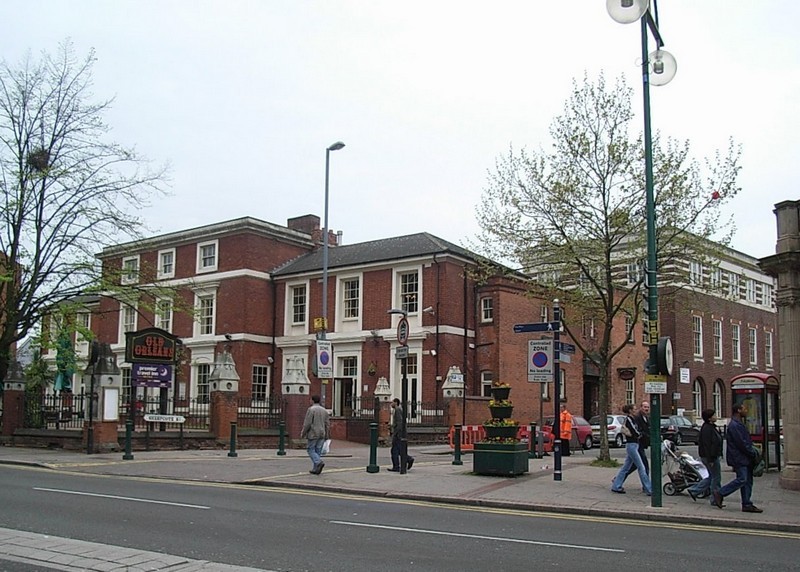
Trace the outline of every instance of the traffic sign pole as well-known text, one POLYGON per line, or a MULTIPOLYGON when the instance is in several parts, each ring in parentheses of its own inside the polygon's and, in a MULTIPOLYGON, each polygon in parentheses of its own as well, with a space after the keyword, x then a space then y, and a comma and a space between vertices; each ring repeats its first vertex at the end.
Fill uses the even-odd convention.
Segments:
POLYGON ((561 315, 560 311, 559 300, 555 299, 553 302, 553 314, 554 320, 553 324, 554 340, 554 410, 553 432, 554 442, 554 481, 562 481, 562 476, 561 433, 560 422, 560 395, 561 391, 560 374, 560 321, 561 315))

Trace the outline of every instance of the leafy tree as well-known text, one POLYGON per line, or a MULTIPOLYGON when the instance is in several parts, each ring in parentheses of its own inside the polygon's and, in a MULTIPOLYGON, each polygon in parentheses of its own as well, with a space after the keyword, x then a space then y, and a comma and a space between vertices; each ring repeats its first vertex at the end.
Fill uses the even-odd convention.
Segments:
MULTIPOLYGON (((566 309, 565 330, 600 371, 599 413, 603 419, 609 410, 609 383, 612 360, 626 345, 626 341, 641 316, 646 295, 645 273, 646 239, 644 148, 642 135, 632 138, 631 90, 620 80, 609 87, 602 75, 595 81, 576 82, 562 113, 551 124, 552 149, 546 151, 512 150, 497 160, 477 211, 485 254, 522 268, 535 278, 532 289, 561 298, 566 309), (583 320, 593 320, 599 331, 595 342, 587 343, 579 333, 583 320), (613 328, 627 321, 630 330, 612 337, 613 328)), ((711 265, 716 258, 714 236, 719 244, 728 243, 733 227, 721 218, 720 207, 737 195, 740 149, 731 142, 726 153, 705 161, 704 167, 690 156, 690 143, 662 139, 656 134, 652 140, 658 268, 665 291, 682 282, 676 279, 685 265, 687 252, 711 265)), ((609 459, 607 435, 601 431, 601 459, 609 459)))
POLYGON ((16 67, 0 61, 0 217, 2 223, 0 241, 0 381, 5 377, 13 344, 27 335, 43 315, 83 294, 103 291, 112 284, 119 285, 118 277, 102 276, 93 254, 105 246, 138 236, 144 226, 139 214, 152 195, 162 192, 165 169, 154 169, 132 149, 107 140, 108 128, 102 116, 111 104, 110 100, 96 101, 91 91, 93 66, 96 60, 93 50, 82 61, 75 57, 71 43, 64 42, 55 56, 43 53, 38 61, 29 56, 16 67))

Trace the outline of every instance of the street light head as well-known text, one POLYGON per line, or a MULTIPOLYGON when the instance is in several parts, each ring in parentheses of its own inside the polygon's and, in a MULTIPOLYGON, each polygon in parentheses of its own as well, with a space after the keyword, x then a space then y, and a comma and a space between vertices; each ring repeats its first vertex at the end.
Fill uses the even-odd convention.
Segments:
POLYGON ((337 141, 329 146, 327 149, 329 151, 336 151, 341 149, 345 147, 344 143, 340 141, 337 141))
POLYGON ((657 49, 649 54, 649 61, 651 70, 650 77, 650 84, 656 86, 663 86, 670 82, 675 76, 677 69, 677 63, 673 55, 668 51, 661 49, 657 49))
POLYGON ((606 0, 606 7, 609 14, 614 21, 623 24, 633 23, 641 19, 649 7, 649 0, 606 0))

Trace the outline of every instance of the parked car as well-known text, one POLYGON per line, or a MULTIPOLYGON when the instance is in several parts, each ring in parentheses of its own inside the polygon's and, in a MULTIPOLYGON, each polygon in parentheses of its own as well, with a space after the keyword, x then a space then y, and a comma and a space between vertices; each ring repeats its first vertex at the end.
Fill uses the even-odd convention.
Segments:
MULTIPOLYGON (((621 431, 625 421, 625 415, 608 415, 606 425, 609 445, 619 447, 625 446, 625 438, 621 431)), ((600 445, 601 435, 600 416, 594 416, 589 421, 592 431, 592 435, 593 441, 596 445, 600 445)))
MULTIPOLYGON (((591 449, 593 445, 592 430, 591 426, 587 420, 581 416, 573 415, 573 421, 572 425, 573 429, 573 434, 577 433, 577 437, 578 441, 584 449, 591 449)), ((552 435, 553 418, 551 417, 545 419, 545 423, 541 431, 546 435, 552 435)))
POLYGON ((670 416, 665 416, 661 418, 661 438, 671 440, 677 447, 686 442, 697 444, 699 443, 700 428, 687 418, 683 416, 675 415, 670 416))

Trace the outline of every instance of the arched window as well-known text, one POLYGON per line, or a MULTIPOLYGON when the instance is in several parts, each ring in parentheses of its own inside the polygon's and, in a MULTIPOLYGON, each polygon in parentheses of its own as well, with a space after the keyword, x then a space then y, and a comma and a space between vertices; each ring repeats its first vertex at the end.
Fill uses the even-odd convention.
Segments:
POLYGON ((693 403, 695 411, 699 414, 703 408, 703 382, 701 378, 697 378, 694 382, 693 387, 693 403))
POLYGON ((718 418, 724 417, 723 411, 724 391, 724 387, 722 379, 717 379, 714 384, 712 398, 713 396, 713 406, 716 412, 718 418))

